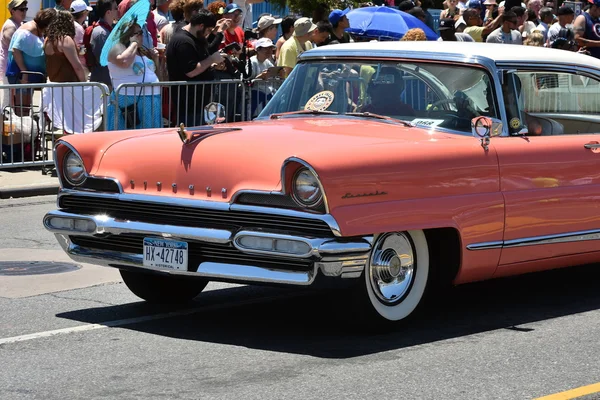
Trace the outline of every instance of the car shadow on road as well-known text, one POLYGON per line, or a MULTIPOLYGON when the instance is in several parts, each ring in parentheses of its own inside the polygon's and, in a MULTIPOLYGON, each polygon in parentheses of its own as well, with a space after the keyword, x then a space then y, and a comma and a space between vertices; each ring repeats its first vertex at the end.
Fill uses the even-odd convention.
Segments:
MULTIPOLYGON (((470 335, 498 329, 510 329, 518 335, 532 334, 536 329, 536 322, 600 309, 600 264, 586 266, 570 268, 464 285, 452 289, 448 295, 408 323, 373 331, 357 323, 355 314, 346 298, 347 292, 338 290, 314 292, 268 288, 259 289, 244 287, 211 291, 201 295, 195 305, 199 310, 191 314, 123 326, 119 328, 175 338, 240 346, 263 350, 310 355, 315 357, 344 359, 451 339, 468 340, 470 335), (253 304, 213 307, 220 302, 231 302, 233 297, 254 300, 253 304)), ((129 318, 162 312, 167 309, 140 303, 80 310, 59 314, 57 317, 91 323, 103 323, 108 315, 125 315, 129 318)))

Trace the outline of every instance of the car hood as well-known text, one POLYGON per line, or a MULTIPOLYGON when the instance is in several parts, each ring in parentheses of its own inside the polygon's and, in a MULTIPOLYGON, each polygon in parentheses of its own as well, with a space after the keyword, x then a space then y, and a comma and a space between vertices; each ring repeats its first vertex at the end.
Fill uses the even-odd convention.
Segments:
POLYGON ((423 142, 445 139, 461 139, 456 135, 437 133, 418 128, 360 118, 304 118, 292 117, 287 119, 218 125, 222 132, 208 135, 190 144, 183 144, 176 129, 138 131, 104 135, 99 134, 81 135, 67 139, 84 157, 86 167, 91 175, 116 178, 120 181, 125 192, 172 196, 175 191, 177 196, 201 199, 208 198, 206 187, 211 187, 210 201, 229 201, 233 194, 241 190, 258 190, 263 191, 280 190, 281 166, 288 157, 298 157, 312 165, 325 177, 334 170, 373 159, 394 157, 400 149, 404 151, 423 142), (193 193, 188 189, 193 185, 193 193))

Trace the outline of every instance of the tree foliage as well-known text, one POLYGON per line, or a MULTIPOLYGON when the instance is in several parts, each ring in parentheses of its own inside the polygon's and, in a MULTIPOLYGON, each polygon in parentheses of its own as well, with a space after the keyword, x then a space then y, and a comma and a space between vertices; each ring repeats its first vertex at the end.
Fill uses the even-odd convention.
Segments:
POLYGON ((305 16, 318 17, 317 20, 321 19, 321 15, 325 14, 326 16, 332 10, 338 8, 343 9, 349 6, 355 6, 359 4, 359 2, 347 0, 267 0, 274 5, 278 5, 282 9, 287 5, 291 11, 305 16))

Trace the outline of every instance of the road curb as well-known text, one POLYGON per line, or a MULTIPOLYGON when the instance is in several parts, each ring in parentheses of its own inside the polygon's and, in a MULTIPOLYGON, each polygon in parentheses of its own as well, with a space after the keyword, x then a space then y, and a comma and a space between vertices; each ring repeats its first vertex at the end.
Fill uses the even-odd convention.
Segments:
POLYGON ((30 186, 19 186, 4 188, 0 188, 0 199, 18 198, 38 196, 58 194, 59 188, 58 182, 55 184, 50 184, 30 186))

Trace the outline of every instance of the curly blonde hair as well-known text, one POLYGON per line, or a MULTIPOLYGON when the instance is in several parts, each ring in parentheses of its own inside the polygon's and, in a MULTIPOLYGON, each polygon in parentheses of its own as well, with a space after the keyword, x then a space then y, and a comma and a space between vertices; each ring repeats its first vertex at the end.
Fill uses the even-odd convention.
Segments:
POLYGON ((74 38, 75 34, 74 20, 70 12, 66 11, 58 11, 56 16, 52 21, 46 30, 46 37, 48 42, 52 42, 56 43, 68 36, 69 37, 74 38))
POLYGON ((523 41, 523 45, 532 46, 543 47, 544 42, 544 38, 542 33, 538 31, 533 31, 528 34, 524 42, 523 41))
POLYGON ((418 28, 415 28, 408 30, 404 36, 399 40, 401 41, 426 41, 427 39, 425 33, 422 29, 418 28))

